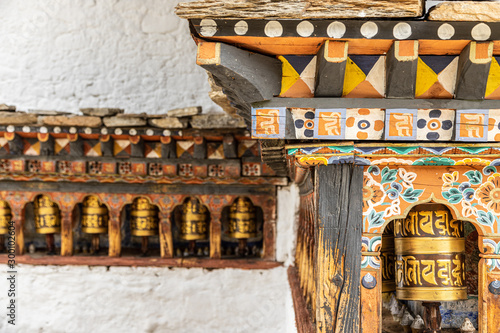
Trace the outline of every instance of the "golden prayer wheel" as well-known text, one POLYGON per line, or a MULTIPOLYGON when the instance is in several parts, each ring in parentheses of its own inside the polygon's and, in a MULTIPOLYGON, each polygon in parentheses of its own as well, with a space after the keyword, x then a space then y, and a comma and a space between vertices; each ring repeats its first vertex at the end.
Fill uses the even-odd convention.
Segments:
POLYGON ((159 225, 159 210, 157 206, 152 204, 145 198, 138 198, 133 201, 131 212, 131 234, 134 236, 149 236, 156 235, 160 232, 158 231, 159 225))
POLYGON ((34 205, 35 229, 37 233, 42 234, 47 234, 60 233, 61 227, 61 222, 59 206, 51 201, 49 197, 44 195, 41 195, 35 198, 34 205))
POLYGON ((99 199, 95 196, 90 196, 85 199, 83 203, 82 214, 82 232, 90 234, 96 234, 107 233, 108 229, 108 223, 109 217, 107 208, 99 202, 99 199))
POLYGON ((256 236, 257 232, 256 217, 255 208, 251 202, 248 198, 238 198, 233 204, 230 208, 229 215, 229 232, 228 236, 237 239, 246 239, 251 238, 256 236))
POLYGON ((451 301, 467 299, 467 289, 465 285, 465 244, 463 222, 453 219, 450 212, 446 206, 438 204, 423 204, 414 208, 404 220, 395 220, 396 285, 396 298, 403 300, 411 300, 428 302, 451 301))
POLYGON ((396 291, 395 268, 395 263, 396 259, 394 251, 394 224, 397 222, 390 222, 385 228, 382 237, 382 242, 380 256, 381 260, 382 278, 382 293, 388 293, 396 291))
POLYGON ((207 209, 198 199, 194 198, 190 198, 182 205, 181 230, 179 237, 184 240, 192 241, 197 240, 202 240, 207 238, 208 228, 208 213, 207 209))
POLYGON ((8 228, 9 224, 12 220, 12 215, 11 210, 8 204, 4 201, 0 201, 0 235, 7 234, 8 232, 8 228))

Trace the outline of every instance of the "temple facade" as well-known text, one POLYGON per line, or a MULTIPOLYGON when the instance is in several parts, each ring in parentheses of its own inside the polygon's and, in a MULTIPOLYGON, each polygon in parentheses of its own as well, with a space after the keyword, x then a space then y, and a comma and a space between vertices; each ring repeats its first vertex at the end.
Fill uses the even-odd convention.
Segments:
POLYGON ((499 113, 498 18, 491 16, 500 8, 497 3, 443 2, 427 11, 429 4, 421 1, 400 1, 389 4, 382 1, 363 3, 297 0, 284 2, 262 1, 209 1, 179 4, 177 15, 189 20, 194 41, 198 46, 196 63, 210 73, 251 129, 252 136, 261 142, 262 158, 277 174, 288 177, 300 187, 300 210, 295 265, 289 269, 298 332, 468 332, 476 328, 481 332, 498 332, 500 272, 498 262, 500 200, 499 151, 499 113))

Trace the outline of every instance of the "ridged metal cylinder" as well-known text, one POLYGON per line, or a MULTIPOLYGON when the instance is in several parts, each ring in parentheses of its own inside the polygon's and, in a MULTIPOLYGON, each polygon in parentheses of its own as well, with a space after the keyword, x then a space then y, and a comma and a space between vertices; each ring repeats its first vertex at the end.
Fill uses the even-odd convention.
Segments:
POLYGON ((414 208, 405 220, 395 220, 396 281, 397 285, 396 292, 396 298, 403 300, 410 300, 432 302, 462 300, 467 298, 467 289, 465 285, 465 244, 463 222, 454 219, 446 206, 438 204, 423 204, 414 208))
POLYGON ((8 228, 9 224, 12 220, 12 215, 10 207, 7 202, 3 201, 0 201, 0 235, 9 233, 8 232, 8 228))
POLYGON ((239 239, 246 239, 256 237, 257 233, 256 216, 255 208, 251 202, 248 198, 239 198, 231 205, 229 213, 229 231, 228 236, 232 238, 239 239))
POLYGON ((208 238, 208 210, 198 199, 194 198, 189 198, 182 206, 181 228, 179 237, 184 240, 192 241, 193 240, 202 240, 208 238))
POLYGON ((396 259, 394 247, 394 228, 395 220, 386 226, 383 233, 382 238, 382 242, 380 254, 381 261, 382 281, 382 293, 388 293, 396 291, 395 266, 396 259))
POLYGON ((159 234, 159 210, 157 206, 152 204, 145 198, 138 198, 133 201, 131 212, 131 234, 134 236, 150 236, 159 234))
POLYGON ((107 233, 108 229, 108 225, 109 217, 108 210, 105 206, 100 203, 99 199, 95 196, 89 196, 83 202, 81 222, 82 226, 82 232, 90 234, 96 234, 107 233))
POLYGON ((59 206, 51 201, 49 197, 44 195, 39 195, 41 196, 36 197, 34 203, 35 230, 38 234, 47 234, 60 233, 61 229, 61 222, 59 206))

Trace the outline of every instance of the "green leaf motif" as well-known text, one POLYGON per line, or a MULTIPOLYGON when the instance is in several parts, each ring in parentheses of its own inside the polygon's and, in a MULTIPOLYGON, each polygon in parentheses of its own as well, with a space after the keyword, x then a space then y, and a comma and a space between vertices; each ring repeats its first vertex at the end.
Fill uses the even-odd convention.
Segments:
POLYGON ((474 185, 477 185, 482 183, 482 179, 483 179, 481 172, 480 172, 477 170, 472 170, 465 173, 465 174, 468 178, 470 183, 474 185))
POLYGON ((454 204, 458 203, 463 199, 463 195, 462 194, 458 189, 454 188, 453 188, 448 191, 444 192, 442 192, 442 196, 450 203, 454 204))
POLYGON ((478 215, 477 221, 481 224, 488 226, 493 226, 496 220, 492 213, 491 212, 479 211, 480 210, 477 211, 478 215))
POLYGON ((384 167, 385 168, 382 171, 381 185, 382 184, 390 183, 396 180, 397 169, 391 170, 390 171, 389 167, 384 167))
POLYGON ((423 190, 416 190, 412 188, 407 188, 403 194, 401 194, 401 197, 407 202, 408 202, 412 203, 417 201, 419 196, 423 193, 423 190))
POLYGON ((383 216, 383 212, 375 213, 375 210, 373 209, 369 212, 368 219, 369 227, 380 227, 384 222, 383 216))

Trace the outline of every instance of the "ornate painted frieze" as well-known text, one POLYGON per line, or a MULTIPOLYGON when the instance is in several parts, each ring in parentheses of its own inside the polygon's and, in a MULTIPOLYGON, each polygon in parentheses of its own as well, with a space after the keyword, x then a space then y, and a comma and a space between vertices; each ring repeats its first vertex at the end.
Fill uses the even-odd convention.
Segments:
POLYGON ((473 109, 454 110, 450 109, 393 109, 347 108, 333 108, 329 109, 317 108, 253 108, 252 115, 254 128, 252 134, 254 138, 311 139, 333 140, 424 141, 435 142, 446 141, 469 142, 496 142, 500 137, 500 109, 491 109, 487 110, 473 109))

